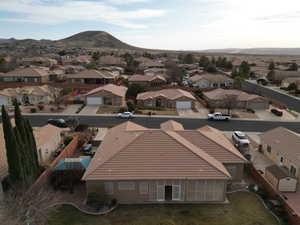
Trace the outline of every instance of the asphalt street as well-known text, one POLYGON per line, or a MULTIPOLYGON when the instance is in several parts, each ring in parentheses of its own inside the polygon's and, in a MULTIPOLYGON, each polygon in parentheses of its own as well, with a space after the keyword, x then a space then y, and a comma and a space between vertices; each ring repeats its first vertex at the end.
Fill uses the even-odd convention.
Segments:
MULTIPOLYGON (((285 127, 296 132, 300 133, 300 122, 289 122, 271 121, 249 120, 242 120, 234 119, 230 121, 210 121, 206 119, 179 118, 156 117, 135 117, 132 121, 143 126, 150 128, 159 128, 160 124, 170 119, 172 119, 179 122, 183 125, 185 129, 196 129, 206 125, 208 125, 224 131, 231 131, 236 130, 252 132, 263 132, 270 129, 280 126, 285 127)), ((126 121, 125 119, 114 118, 116 116, 94 116, 78 115, 77 118, 79 118, 80 123, 87 124, 93 127, 107 127, 109 128, 126 121)), ((31 121, 32 126, 41 126, 46 124, 48 119, 61 118, 67 119, 67 116, 55 115, 26 115, 25 117, 31 121)))

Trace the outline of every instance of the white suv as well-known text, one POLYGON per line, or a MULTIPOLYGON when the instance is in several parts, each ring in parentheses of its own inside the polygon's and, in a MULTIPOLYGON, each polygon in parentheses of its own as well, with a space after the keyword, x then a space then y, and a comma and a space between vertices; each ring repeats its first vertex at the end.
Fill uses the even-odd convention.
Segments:
POLYGON ((131 112, 125 112, 117 114, 117 117, 120 118, 128 118, 126 119, 134 118, 134 114, 131 112))
POLYGON ((243 132, 238 131, 234 131, 232 135, 232 139, 234 143, 238 146, 245 147, 249 146, 250 142, 249 140, 243 132))

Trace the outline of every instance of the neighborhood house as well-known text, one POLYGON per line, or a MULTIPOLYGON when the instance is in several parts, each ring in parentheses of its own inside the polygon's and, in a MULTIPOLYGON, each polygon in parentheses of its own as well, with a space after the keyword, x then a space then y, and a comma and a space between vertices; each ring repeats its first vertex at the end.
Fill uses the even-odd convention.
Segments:
POLYGON ((144 86, 159 86, 163 85, 167 83, 166 79, 163 76, 159 75, 152 75, 154 76, 146 75, 133 75, 128 78, 129 84, 138 84, 144 86))
POLYGON ((205 92, 203 92, 203 96, 206 101, 207 101, 209 106, 215 108, 230 108, 234 109, 235 108, 249 109, 260 110, 264 110, 269 108, 269 102, 264 98, 260 96, 251 94, 238 90, 230 89, 231 90, 225 89, 216 89, 211 91, 205 92))
POLYGON ((112 84, 108 84, 92 90, 85 95, 85 100, 87 105, 99 105, 117 106, 121 107, 126 106, 126 101, 125 97, 126 97, 127 88, 123 86, 119 86, 112 84))
POLYGON ((86 70, 75 74, 71 74, 66 76, 67 80, 72 83, 91 84, 105 84, 112 83, 115 81, 116 75, 113 74, 113 73, 106 71, 90 70, 86 70))
POLYGON ((203 74, 201 75, 195 75, 190 78, 190 82, 192 83, 193 87, 196 87, 201 89, 210 88, 231 88, 233 84, 233 80, 230 78, 224 75, 220 74, 203 74))
POLYGON ((160 125, 162 129, 148 129, 131 122, 126 122, 109 130, 86 171, 82 179, 86 181, 87 193, 96 193, 107 199, 116 199, 120 203, 157 203, 172 202, 181 203, 224 202, 226 198, 227 185, 232 182, 237 182, 241 181, 243 174, 243 167, 246 162, 244 158, 239 152, 221 132, 213 128, 207 126, 196 130, 184 130, 181 124, 174 121, 169 121, 160 125))
POLYGON ((0 82, 16 82, 35 83, 45 83, 49 82, 49 71, 45 69, 40 68, 26 67, 28 68, 23 68, 17 69, 13 71, 5 73, 4 74, 0 76, 0 82))
POLYGON ((164 89, 162 90, 156 91, 152 91, 141 93, 137 95, 137 103, 139 106, 146 107, 159 107, 175 109, 189 109, 193 108, 194 105, 196 100, 194 96, 189 92, 179 89, 164 89))

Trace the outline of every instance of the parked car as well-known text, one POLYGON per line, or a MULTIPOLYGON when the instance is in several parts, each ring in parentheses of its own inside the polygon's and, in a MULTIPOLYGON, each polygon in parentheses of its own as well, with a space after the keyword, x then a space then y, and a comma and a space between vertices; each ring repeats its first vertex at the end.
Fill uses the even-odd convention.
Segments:
POLYGON ((242 147, 246 147, 249 146, 250 142, 249 140, 243 132, 238 131, 234 131, 232 135, 232 139, 235 144, 242 147))
POLYGON ((48 122, 48 124, 50 124, 57 127, 62 128, 66 128, 67 126, 67 125, 64 119, 49 119, 48 122))
POLYGON ((208 119, 211 120, 223 120, 227 121, 231 119, 231 116, 226 114, 221 114, 223 113, 215 112, 217 113, 208 114, 208 119))
POLYGON ((91 152, 92 148, 92 144, 85 144, 82 149, 83 152, 91 152))
POLYGON ((122 113, 118 113, 117 116, 119 118, 126 118, 127 119, 134 118, 134 114, 131 112, 124 112, 122 113))
POLYGON ((283 112, 279 110, 275 109, 271 109, 271 112, 277 116, 281 117, 283 114, 283 112))

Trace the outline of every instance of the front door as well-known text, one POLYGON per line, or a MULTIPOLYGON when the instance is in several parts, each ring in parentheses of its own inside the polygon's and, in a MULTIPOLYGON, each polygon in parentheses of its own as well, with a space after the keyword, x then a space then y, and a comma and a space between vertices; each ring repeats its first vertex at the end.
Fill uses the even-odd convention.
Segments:
POLYGON ((170 185, 166 185, 165 188, 165 201, 171 201, 172 199, 172 186, 170 185))

